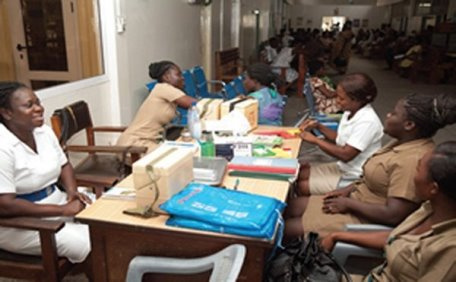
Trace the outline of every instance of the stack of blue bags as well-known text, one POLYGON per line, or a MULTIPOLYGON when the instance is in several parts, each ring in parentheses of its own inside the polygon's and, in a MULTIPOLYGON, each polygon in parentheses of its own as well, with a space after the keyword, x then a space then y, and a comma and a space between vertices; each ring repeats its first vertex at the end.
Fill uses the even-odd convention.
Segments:
POLYGON ((270 240, 273 238, 277 224, 282 221, 281 214, 286 204, 274 198, 237 191, 224 189, 198 183, 191 183, 180 192, 176 194, 159 207, 171 215, 166 224, 170 226, 175 226, 231 234, 261 238, 270 240))

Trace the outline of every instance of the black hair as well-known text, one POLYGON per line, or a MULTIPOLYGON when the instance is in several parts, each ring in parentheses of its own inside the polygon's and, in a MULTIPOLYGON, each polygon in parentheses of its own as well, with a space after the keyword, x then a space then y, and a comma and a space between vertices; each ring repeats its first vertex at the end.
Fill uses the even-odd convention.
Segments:
MULTIPOLYGON (((22 88, 26 87, 26 85, 22 83, 18 82, 17 82, 0 81, 0 108, 9 109, 11 109, 11 98, 13 93, 19 89, 22 88)), ((3 118, 0 114, 0 122, 3 123, 3 118)))
POLYGON ((434 150, 431 157, 429 164, 429 174, 432 180, 436 182, 443 193, 452 199, 456 201, 456 189, 454 188, 456 181, 456 141, 448 141, 438 145, 434 150))
POLYGON ((280 83, 280 79, 278 75, 273 72, 272 71, 269 65, 262 63, 256 63, 249 66, 248 66, 246 71, 248 76, 252 79, 257 81, 262 85, 266 86, 270 88, 274 88, 274 84, 276 86, 280 83))
POLYGON ((313 76, 317 73, 319 69, 323 68, 324 64, 322 61, 318 60, 313 60, 308 63, 309 74, 312 76, 313 76))
POLYGON ((437 131, 445 126, 456 122, 456 99, 454 95, 446 94, 440 94, 436 96, 432 95, 414 94, 410 94, 404 98, 404 105, 408 119, 414 122, 418 131, 418 138, 428 138, 434 136, 437 131))
POLYGON ((162 76, 166 73, 170 68, 178 66, 176 64, 170 61, 162 61, 158 62, 150 63, 149 68, 149 76, 153 79, 155 79, 159 81, 159 82, 163 82, 162 76))
POLYGON ((377 95, 377 88, 374 82, 371 77, 366 74, 362 73, 353 73, 344 76, 338 85, 343 88, 347 95, 354 100, 359 101, 364 105, 370 103, 374 101, 377 95))

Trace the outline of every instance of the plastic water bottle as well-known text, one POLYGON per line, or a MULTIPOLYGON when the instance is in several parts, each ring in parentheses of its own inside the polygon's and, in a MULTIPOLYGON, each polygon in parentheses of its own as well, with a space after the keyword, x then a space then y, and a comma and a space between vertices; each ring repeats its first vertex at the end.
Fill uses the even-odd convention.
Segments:
POLYGON ((215 146, 211 132, 203 131, 202 136, 202 142, 200 143, 201 147, 201 156, 206 157, 215 157, 215 146))
POLYGON ((187 114, 188 114, 187 118, 189 130, 191 135, 194 139, 199 140, 201 139, 201 136, 202 128, 198 109, 196 105, 196 102, 193 102, 191 108, 189 109, 187 114))

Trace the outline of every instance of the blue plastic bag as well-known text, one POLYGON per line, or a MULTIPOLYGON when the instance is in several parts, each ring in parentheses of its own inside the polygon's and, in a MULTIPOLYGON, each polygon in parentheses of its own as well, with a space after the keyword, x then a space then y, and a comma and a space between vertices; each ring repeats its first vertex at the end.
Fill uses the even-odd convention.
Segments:
POLYGON ((281 213, 285 206, 283 202, 273 198, 239 191, 228 190, 197 183, 192 183, 159 207, 173 216, 167 221, 167 225, 187 227, 198 229, 248 236, 272 239, 276 225, 281 213))

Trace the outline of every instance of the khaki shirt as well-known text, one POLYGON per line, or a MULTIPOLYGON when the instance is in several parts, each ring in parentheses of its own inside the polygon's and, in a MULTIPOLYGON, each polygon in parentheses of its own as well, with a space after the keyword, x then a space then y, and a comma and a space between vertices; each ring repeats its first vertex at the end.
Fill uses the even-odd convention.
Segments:
POLYGON ((456 281, 456 219, 446 221, 433 225, 430 230, 424 233, 416 235, 406 234, 415 228, 430 215, 432 214, 432 207, 430 202, 425 202, 416 212, 411 215, 392 231, 389 237, 387 245, 385 246, 386 262, 372 271, 365 279, 369 281, 456 281))
POLYGON ((157 139, 160 138, 166 124, 170 123, 176 115, 176 107, 175 100, 186 95, 183 91, 167 83, 158 83, 151 92, 139 109, 134 119, 127 129, 122 133, 117 142, 117 145, 124 146, 147 146, 149 152, 157 147, 157 139))
POLYGON ((376 204, 386 204, 387 198, 395 197, 404 199, 418 203, 420 202, 415 193, 414 177, 416 172, 417 164, 423 155, 434 148, 434 142, 430 139, 420 139, 397 145, 397 141, 392 141, 372 155, 371 159, 368 159, 363 167, 363 181, 357 182, 355 191, 351 193, 350 197, 364 202, 376 204))

